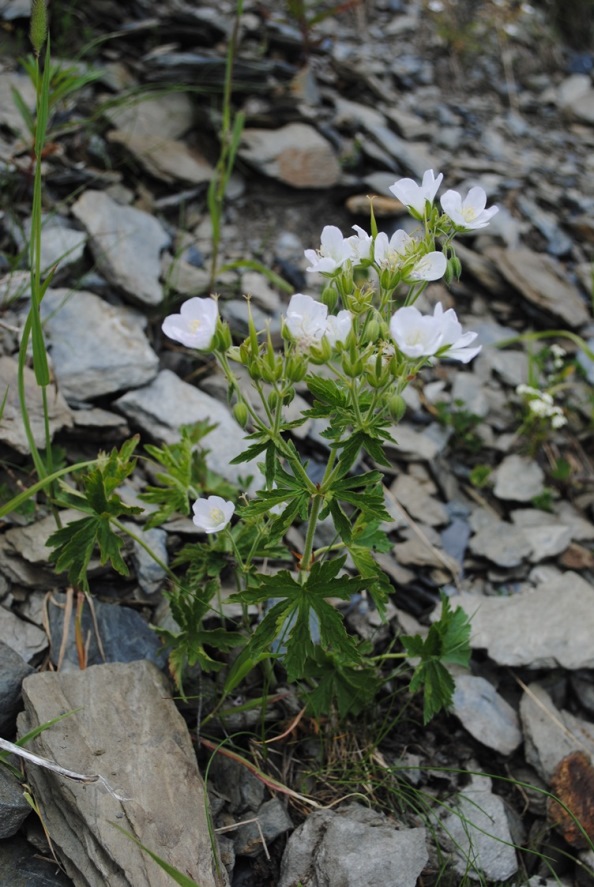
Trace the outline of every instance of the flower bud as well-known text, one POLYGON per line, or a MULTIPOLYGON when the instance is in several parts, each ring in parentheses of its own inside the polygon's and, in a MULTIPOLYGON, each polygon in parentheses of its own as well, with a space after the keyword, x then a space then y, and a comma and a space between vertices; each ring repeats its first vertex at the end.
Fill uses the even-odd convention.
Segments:
POLYGON ((375 342, 379 338, 381 330, 379 322, 373 317, 366 325, 362 337, 362 342, 366 344, 375 342))
POLYGON ((389 413, 394 422, 398 423, 403 417, 406 411, 406 404, 402 395, 398 394, 394 394, 389 398, 387 406, 389 413))
POLYGON ((338 293, 334 285, 332 283, 325 286, 321 294, 320 300, 328 307, 330 314, 334 313, 338 302, 338 293))
POLYGON ((238 423, 242 428, 246 428, 249 418, 249 412, 247 407, 245 403, 240 401, 235 404, 233 408, 233 414, 235 418, 238 423))
POLYGON ((297 383, 303 380, 307 374, 308 368, 308 360, 303 356, 295 353, 288 357, 285 363, 285 380, 293 383, 297 383))
POLYGON ((280 398, 278 392, 275 390, 273 390, 268 393, 267 399, 268 405, 273 412, 275 411, 279 403, 280 398))

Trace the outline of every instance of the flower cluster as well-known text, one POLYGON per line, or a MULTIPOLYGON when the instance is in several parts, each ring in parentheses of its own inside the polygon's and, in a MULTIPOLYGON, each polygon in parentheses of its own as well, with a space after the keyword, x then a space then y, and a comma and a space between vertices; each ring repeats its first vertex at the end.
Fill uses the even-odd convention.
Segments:
POLYGON ((562 410, 559 406, 555 405, 552 395, 546 391, 542 391, 527 384, 521 384, 516 387, 516 393, 523 398, 532 416, 538 419, 549 420, 552 428, 556 430, 561 428, 567 424, 567 419, 562 410))
MULTIPOLYGON (((290 299, 283 322, 283 347, 277 351, 269 331, 258 332, 249 314, 249 335, 239 346, 232 345, 230 331, 220 318, 216 299, 194 297, 182 304, 178 314, 168 315, 161 326, 165 335, 188 348, 214 352, 227 378, 237 420, 245 428, 249 421, 256 430, 252 437, 263 441, 249 447, 256 454, 268 449, 270 437, 261 416, 277 431, 283 428, 283 409, 295 396, 295 384, 304 380, 314 395, 322 390, 322 397, 328 397, 328 418, 336 423, 336 434, 351 434, 373 449, 369 428, 379 429, 401 414, 401 391, 423 366, 441 357, 468 363, 480 350, 474 332, 464 332, 455 311, 438 303, 431 314, 423 314, 413 305, 429 282, 460 275, 460 267, 452 242, 457 234, 485 227, 497 211, 496 205, 488 208, 485 190, 473 186, 465 197, 449 189, 441 199, 442 213, 433 205, 444 176, 427 170, 420 184, 408 178, 399 179, 390 189, 421 225, 412 235, 401 229, 390 234, 379 232, 372 213, 370 234, 356 224, 352 235, 345 237, 336 226, 323 227, 319 250, 305 250, 309 271, 321 273, 327 280, 321 300, 304 293, 296 293, 290 299), (263 414, 253 407, 230 367, 234 360, 246 368, 258 397, 263 401, 263 414), (311 364, 326 364, 333 382, 316 384, 309 370, 311 364), (338 416, 329 404, 341 404, 338 416)), ((216 533, 227 527, 234 512, 234 504, 215 496, 198 499, 193 508, 195 525, 205 533, 216 533)), ((529 401, 533 412, 550 407, 554 428, 565 418, 545 399, 529 401)), ((269 514, 278 517, 284 507, 277 497, 270 501, 269 514)), ((273 472, 266 485, 268 494, 276 488, 273 472)), ((302 469, 292 464, 293 474, 307 478, 302 469)), ((281 449, 284 460, 294 455, 292 449, 281 449)), ((287 430, 306 420, 306 413, 300 420, 293 420, 287 430)))

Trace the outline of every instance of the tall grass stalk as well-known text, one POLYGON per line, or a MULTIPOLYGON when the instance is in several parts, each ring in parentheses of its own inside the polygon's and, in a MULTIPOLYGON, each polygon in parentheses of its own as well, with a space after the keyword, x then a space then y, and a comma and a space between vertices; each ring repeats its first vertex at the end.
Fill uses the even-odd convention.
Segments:
POLYGON ((240 21, 243 10, 243 0, 237 0, 235 19, 227 51, 222 110, 220 155, 208 188, 207 202, 212 228, 212 250, 210 276, 210 287, 213 288, 217 275, 224 199, 239 146, 246 116, 241 111, 234 115, 232 108, 233 69, 239 41, 240 21))
POLYGON ((30 243, 31 305, 21 338, 18 367, 18 391, 20 407, 26 436, 37 474, 41 480, 52 473, 51 441, 47 393, 50 377, 40 311, 41 302, 51 280, 51 272, 43 283, 41 276, 42 183, 42 158, 49 116, 50 61, 50 42, 47 30, 47 12, 45 0, 35 0, 32 6, 30 35, 34 51, 36 102, 35 138, 33 148, 34 176, 30 243), (41 392, 44 421, 45 451, 45 462, 42 458, 33 436, 26 400, 25 371, 29 341, 31 339, 33 364, 36 382, 41 392), (40 76, 40 60, 43 53, 43 74, 40 76))

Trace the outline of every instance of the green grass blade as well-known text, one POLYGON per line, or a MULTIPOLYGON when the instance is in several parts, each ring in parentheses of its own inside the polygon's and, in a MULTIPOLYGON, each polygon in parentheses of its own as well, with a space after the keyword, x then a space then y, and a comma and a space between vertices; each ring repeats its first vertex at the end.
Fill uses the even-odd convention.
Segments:
POLYGON ((183 887, 201 887, 198 883, 184 874, 161 858, 142 844, 137 838, 122 828, 114 822, 110 820, 110 824, 119 831, 127 838, 134 843, 155 861, 156 864, 172 878, 175 882, 183 887))

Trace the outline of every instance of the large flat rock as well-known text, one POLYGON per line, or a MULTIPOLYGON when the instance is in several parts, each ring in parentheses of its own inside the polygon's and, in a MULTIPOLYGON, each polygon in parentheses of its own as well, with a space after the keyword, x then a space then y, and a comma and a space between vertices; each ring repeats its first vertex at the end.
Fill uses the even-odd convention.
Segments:
POLYGON ((540 668, 556 668, 577 669, 594 667, 594 648, 591 643, 594 632, 594 588, 576 573, 567 572, 531 590, 523 591, 508 597, 489 597, 464 593, 451 598, 452 607, 461 606, 471 618, 471 644, 474 649, 483 648, 487 650, 490 658, 500 665, 540 668))
POLYGON ((185 723, 171 699, 170 690, 158 669, 146 661, 93 666, 84 671, 64 673, 46 672, 29 676, 23 683, 24 714, 19 720, 20 734, 67 711, 73 714, 41 733, 31 745, 31 750, 65 767, 80 773, 101 775, 124 800, 118 800, 97 784, 79 784, 39 767, 27 765, 27 777, 41 810, 41 816, 74 887, 170 887, 171 879, 149 856, 114 827, 113 822, 136 837, 146 847, 204 887, 225 887, 226 877, 216 873, 207 820, 205 790, 185 723))

